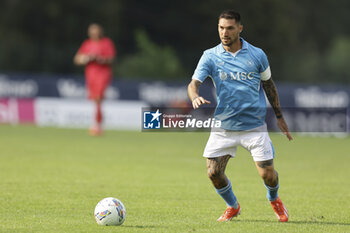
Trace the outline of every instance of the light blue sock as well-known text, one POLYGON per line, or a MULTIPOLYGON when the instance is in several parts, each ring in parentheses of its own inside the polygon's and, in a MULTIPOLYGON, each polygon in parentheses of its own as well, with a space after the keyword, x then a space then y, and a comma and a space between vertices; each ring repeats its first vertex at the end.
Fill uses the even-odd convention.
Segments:
POLYGON ((274 187, 271 187, 265 184, 264 184, 267 190, 267 197, 269 201, 273 201, 277 199, 278 195, 279 183, 274 187))
POLYGON ((238 203, 236 197, 233 192, 232 187, 230 180, 227 186, 223 188, 219 189, 215 189, 218 194, 224 199, 227 205, 236 209, 238 208, 238 203))

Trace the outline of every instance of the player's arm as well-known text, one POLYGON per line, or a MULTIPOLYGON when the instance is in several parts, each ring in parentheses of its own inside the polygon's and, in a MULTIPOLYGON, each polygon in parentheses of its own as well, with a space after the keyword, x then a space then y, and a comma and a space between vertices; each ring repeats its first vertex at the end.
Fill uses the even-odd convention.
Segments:
POLYGON ((289 132, 288 126, 283 117, 279 101, 278 93, 275 85, 271 77, 267 80, 262 82, 263 88, 270 103, 273 109, 277 119, 277 124, 280 129, 286 136, 289 140, 293 139, 289 132))
POLYGON ((102 49, 104 55, 102 56, 96 56, 96 57, 95 61, 100 64, 105 65, 112 65, 115 59, 116 53, 116 51, 114 43, 108 38, 104 41, 104 45, 102 49))
POLYGON ((199 87, 201 84, 201 82, 199 80, 193 79, 192 80, 188 86, 187 92, 188 90, 188 96, 192 103, 193 108, 195 109, 199 108, 200 105, 206 104, 210 104, 211 102, 207 100, 200 96, 199 95, 199 87))
POLYGON ((94 55, 82 53, 78 51, 75 55, 73 59, 74 64, 78 66, 84 66, 90 62, 92 61, 96 61, 97 57, 98 56, 94 55))
POLYGON ((112 57, 109 58, 96 56, 83 54, 77 53, 74 58, 74 64, 82 66, 87 64, 88 63, 92 61, 94 61, 100 64, 106 65, 110 65, 114 62, 114 58, 112 57))
POLYGON ((82 66, 86 65, 90 60, 91 62, 91 58, 87 55, 80 53, 76 53, 73 59, 73 61, 75 65, 82 66))

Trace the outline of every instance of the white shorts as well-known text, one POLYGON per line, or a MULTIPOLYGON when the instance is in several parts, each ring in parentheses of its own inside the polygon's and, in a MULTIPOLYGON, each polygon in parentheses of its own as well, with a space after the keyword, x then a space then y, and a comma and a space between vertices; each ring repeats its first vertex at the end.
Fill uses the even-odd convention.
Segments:
POLYGON ((266 124, 265 125, 246 131, 230 131, 222 129, 215 129, 215 131, 212 131, 209 138, 204 151, 203 157, 210 158, 218 157, 227 155, 231 155, 231 157, 235 157, 236 152, 239 145, 251 152, 254 161, 264 161, 269 160, 274 158, 274 149, 271 141, 268 134, 266 124))

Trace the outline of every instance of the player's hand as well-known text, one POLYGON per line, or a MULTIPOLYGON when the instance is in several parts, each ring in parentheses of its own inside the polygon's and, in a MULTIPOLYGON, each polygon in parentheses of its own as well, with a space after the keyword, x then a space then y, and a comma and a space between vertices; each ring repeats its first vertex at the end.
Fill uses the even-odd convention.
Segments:
POLYGON ((277 121, 277 125, 280 129, 285 136, 286 134, 286 136, 289 140, 293 140, 292 136, 290 134, 287 124, 284 119, 283 116, 282 118, 278 118, 277 121))
POLYGON ((97 61, 98 57, 98 56, 94 54, 90 54, 89 57, 89 62, 93 61, 97 61))
POLYGON ((89 56, 84 54, 78 54, 76 60, 79 65, 86 65, 90 60, 89 56))
POLYGON ((200 96, 199 96, 195 98, 194 98, 192 102, 192 105, 194 109, 200 108, 198 107, 204 104, 210 104, 211 102, 207 100, 200 96))
POLYGON ((105 64, 105 61, 106 59, 102 57, 98 56, 97 56, 95 60, 97 63, 101 64, 105 64))

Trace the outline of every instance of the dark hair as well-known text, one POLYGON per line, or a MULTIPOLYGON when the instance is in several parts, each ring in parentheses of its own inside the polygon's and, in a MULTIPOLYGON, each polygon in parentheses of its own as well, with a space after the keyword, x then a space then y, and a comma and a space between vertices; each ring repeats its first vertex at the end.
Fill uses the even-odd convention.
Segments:
POLYGON ((232 10, 224 10, 219 16, 219 21, 221 18, 230 19, 235 19, 236 23, 241 23, 241 17, 239 13, 232 10))

